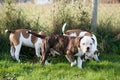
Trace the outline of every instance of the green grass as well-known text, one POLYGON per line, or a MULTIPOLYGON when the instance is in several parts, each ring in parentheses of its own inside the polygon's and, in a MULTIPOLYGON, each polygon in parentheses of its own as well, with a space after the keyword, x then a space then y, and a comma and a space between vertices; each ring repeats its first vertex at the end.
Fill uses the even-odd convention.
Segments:
POLYGON ((61 58, 59 58, 63 56, 60 56, 56 58, 50 58, 51 62, 51 65, 41 65, 38 60, 32 64, 31 59, 29 59, 24 61, 23 62, 24 58, 21 63, 19 63, 15 61, 12 60, 9 53, 1 53, 0 62, 0 80, 33 80, 120 80, 120 61, 119 63, 120 56, 115 54, 116 55, 112 55, 102 54, 100 56, 101 63, 100 61, 99 63, 92 60, 93 61, 85 62, 83 64, 83 69, 78 69, 78 66, 70 67, 70 63, 64 58, 66 57, 61 58), (62 59, 64 60, 59 60, 62 59))

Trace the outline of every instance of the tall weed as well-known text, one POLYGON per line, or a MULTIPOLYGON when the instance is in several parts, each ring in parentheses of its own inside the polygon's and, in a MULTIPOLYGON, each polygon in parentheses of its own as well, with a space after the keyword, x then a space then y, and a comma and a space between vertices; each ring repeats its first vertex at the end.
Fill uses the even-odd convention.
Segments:
POLYGON ((96 34, 98 38, 97 38, 99 43, 98 43, 100 51, 106 53, 106 54, 111 53, 113 53, 120 54, 120 44, 119 46, 120 42, 120 39, 118 39, 115 37, 119 34, 120 28, 119 27, 115 27, 113 24, 112 18, 107 18, 103 21, 104 20, 100 20, 97 30, 97 34, 96 34))
POLYGON ((66 4, 62 2, 60 3, 55 4, 54 12, 53 21, 54 33, 61 33, 61 29, 64 23, 66 22, 69 27, 65 28, 68 29, 80 29, 78 28, 89 30, 90 26, 90 19, 89 12, 85 10, 84 9, 83 4, 82 6, 81 2, 77 2, 73 4, 66 4))

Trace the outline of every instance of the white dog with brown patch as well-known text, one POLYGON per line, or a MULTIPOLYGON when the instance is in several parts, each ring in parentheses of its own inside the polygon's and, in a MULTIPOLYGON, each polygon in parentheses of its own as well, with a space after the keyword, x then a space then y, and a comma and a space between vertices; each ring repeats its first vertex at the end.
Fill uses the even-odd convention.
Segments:
POLYGON ((66 23, 65 23, 62 28, 63 35, 68 36, 73 36, 77 37, 75 36, 82 37, 80 45, 81 49, 82 52, 86 54, 85 55, 86 59, 92 59, 93 58, 97 61, 99 61, 98 54, 97 44, 97 40, 95 35, 90 33, 86 31, 78 30, 80 29, 69 30, 65 31, 66 23), (92 44, 93 41, 94 44, 92 44))
MULTIPOLYGON (((37 57, 38 57, 42 56, 40 54, 40 46, 42 45, 40 45, 42 41, 42 39, 34 36, 31 34, 25 33, 29 30, 27 29, 19 29, 15 30, 7 30, 4 32, 9 32, 10 34, 9 38, 11 47, 10 50, 11 55, 13 59, 16 59, 19 63, 20 61, 19 56, 21 47, 24 46, 35 48, 36 53, 37 57)), ((40 34, 44 36, 45 36, 47 35, 43 32, 37 32, 33 31, 36 33, 40 34)))

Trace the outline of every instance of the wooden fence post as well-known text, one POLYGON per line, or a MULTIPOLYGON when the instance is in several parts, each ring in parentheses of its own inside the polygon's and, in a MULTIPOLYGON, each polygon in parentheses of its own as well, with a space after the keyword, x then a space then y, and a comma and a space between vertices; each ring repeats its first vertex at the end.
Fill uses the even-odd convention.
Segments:
POLYGON ((92 0, 92 15, 91 26, 91 30, 92 32, 96 32, 97 22, 97 14, 98 4, 98 0, 92 0))

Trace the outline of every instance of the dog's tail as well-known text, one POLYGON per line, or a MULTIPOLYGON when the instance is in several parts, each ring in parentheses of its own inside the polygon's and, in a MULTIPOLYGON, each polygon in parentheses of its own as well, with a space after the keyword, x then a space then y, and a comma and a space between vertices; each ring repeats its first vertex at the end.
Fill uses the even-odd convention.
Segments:
POLYGON ((8 33, 6 32, 10 33, 14 33, 15 31, 14 30, 10 30, 6 29, 5 32, 8 33))
POLYGON ((31 31, 32 30, 28 30, 27 32, 26 30, 26 33, 31 34, 37 37, 41 38, 45 38, 45 36, 43 35, 41 35, 31 31))
POLYGON ((64 35, 65 28, 67 23, 64 23, 63 27, 62 28, 62 32, 64 35))

